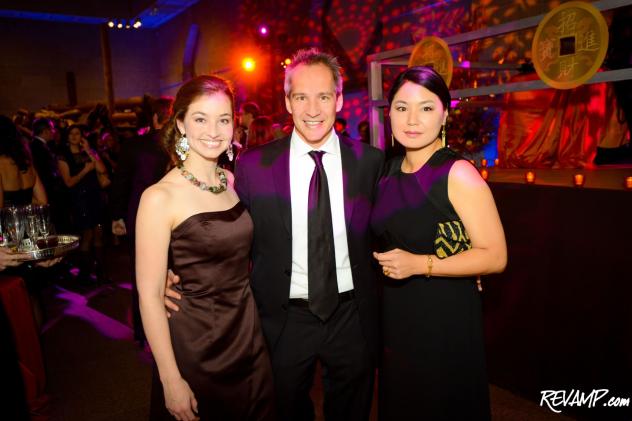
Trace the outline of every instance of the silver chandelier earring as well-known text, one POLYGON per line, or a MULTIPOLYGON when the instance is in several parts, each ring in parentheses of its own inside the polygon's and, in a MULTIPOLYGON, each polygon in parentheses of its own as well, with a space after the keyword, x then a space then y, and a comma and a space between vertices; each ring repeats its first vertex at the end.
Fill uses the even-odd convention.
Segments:
POLYGON ((189 150, 190 149, 189 145, 188 140, 184 134, 176 141, 175 150, 176 154, 177 154, 181 161, 185 161, 187 159, 189 150))
POLYGON ((229 144, 227 149, 226 152, 228 159, 232 162, 234 157, 232 141, 229 141, 229 144))

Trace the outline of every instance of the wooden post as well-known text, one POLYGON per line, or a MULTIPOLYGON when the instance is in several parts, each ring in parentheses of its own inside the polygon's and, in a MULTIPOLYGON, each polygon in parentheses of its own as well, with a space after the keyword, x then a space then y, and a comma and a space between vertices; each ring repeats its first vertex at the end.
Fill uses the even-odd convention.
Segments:
POLYGON ((66 74, 66 83, 68 99, 68 105, 73 106, 77 106, 77 97, 76 80, 75 73, 69 70, 66 74))
POLYGON ((105 23, 100 26, 101 50, 102 61, 103 65, 105 94, 106 96, 108 109, 110 116, 115 112, 115 108, 113 83, 111 61, 111 55, 109 39, 109 34, 107 25, 105 23))

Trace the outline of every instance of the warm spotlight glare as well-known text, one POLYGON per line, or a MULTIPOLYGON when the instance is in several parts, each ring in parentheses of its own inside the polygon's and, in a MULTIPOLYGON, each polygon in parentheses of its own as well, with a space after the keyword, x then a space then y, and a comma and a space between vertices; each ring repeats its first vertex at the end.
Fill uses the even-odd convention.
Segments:
POLYGON ((113 28, 115 25, 114 21, 110 20, 107 24, 109 28, 113 28))
POLYGON ((291 60, 290 58, 286 58, 284 61, 285 65, 287 65, 291 64, 291 60))
POLYGON ((123 28, 123 23, 119 21, 117 25, 118 30, 119 29, 123 28))
POLYGON ((134 22, 133 27, 137 29, 141 27, 142 25, 142 23, 138 17, 134 22))
POLYGON ((262 36, 267 36, 269 31, 267 27, 268 26, 262 25, 260 26, 259 27, 259 34, 262 36))
POLYGON ((249 57, 247 57, 242 60, 242 67, 245 71, 250 72, 254 71, 256 66, 256 65, 255 61, 251 58, 249 57))

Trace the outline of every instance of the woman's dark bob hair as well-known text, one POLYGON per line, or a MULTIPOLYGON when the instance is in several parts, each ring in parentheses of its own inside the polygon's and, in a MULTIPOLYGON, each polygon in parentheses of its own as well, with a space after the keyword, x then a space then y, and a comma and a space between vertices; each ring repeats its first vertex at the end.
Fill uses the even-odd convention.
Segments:
POLYGON ((388 101, 391 105, 395 96, 403 84, 408 81, 424 87, 438 96, 445 110, 449 111, 450 107, 451 98, 449 90, 444 80, 433 68, 424 66, 413 66, 415 67, 410 67, 400 73, 395 80, 388 96, 388 101))

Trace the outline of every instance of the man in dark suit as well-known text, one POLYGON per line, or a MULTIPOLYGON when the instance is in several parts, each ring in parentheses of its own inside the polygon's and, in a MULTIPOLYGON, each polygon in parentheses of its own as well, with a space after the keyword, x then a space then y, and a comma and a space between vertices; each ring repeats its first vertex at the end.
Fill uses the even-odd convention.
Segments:
POLYGON ((66 195, 66 189, 59 172, 57 162, 57 157, 54 151, 55 126, 52 121, 46 118, 39 118, 33 122, 33 138, 29 145, 34 167, 45 188, 50 206, 52 220, 58 233, 69 229, 68 213, 67 209, 68 203, 68 199, 66 195))
MULTIPOLYGON (((254 102, 250 101, 243 104, 241 108, 240 117, 240 124, 245 133, 245 137, 247 137, 250 126, 253 121, 261 115, 261 111, 259 106, 254 102)), ((245 144, 245 140, 243 143, 245 144)))
POLYGON ((129 140, 123 144, 117 170, 114 175, 111 189, 110 202, 112 217, 112 234, 119 236, 128 234, 128 241, 131 266, 132 300, 132 306, 134 337, 140 344, 144 345, 145 337, 139 310, 138 294, 135 276, 135 222, 141 195, 146 188, 156 183, 166 174, 170 161, 170 157, 162 143, 162 127, 169 119, 173 102, 173 98, 163 97, 152 102, 152 126, 149 132, 137 138, 129 140))
POLYGON ((312 49, 298 51, 287 68, 285 80, 286 108, 293 118, 295 127, 292 136, 243 152, 236 166, 236 188, 240 198, 248 209, 254 222, 251 285, 258 307, 272 362, 280 420, 314 420, 314 409, 309 394, 313 381, 317 360, 323 366, 324 412, 326 420, 367 420, 370 412, 377 348, 377 278, 372 266, 369 222, 374 191, 383 162, 383 155, 379 150, 336 134, 333 127, 336 114, 343 106, 342 79, 337 61, 331 56, 312 49), (314 219, 315 215, 323 217, 322 221, 314 219))
POLYGON ((53 123, 49 119, 41 118, 34 121, 33 126, 33 138, 30 143, 30 149, 33 160, 33 164, 49 196, 59 176, 56 158, 51 149, 55 131, 53 123))

